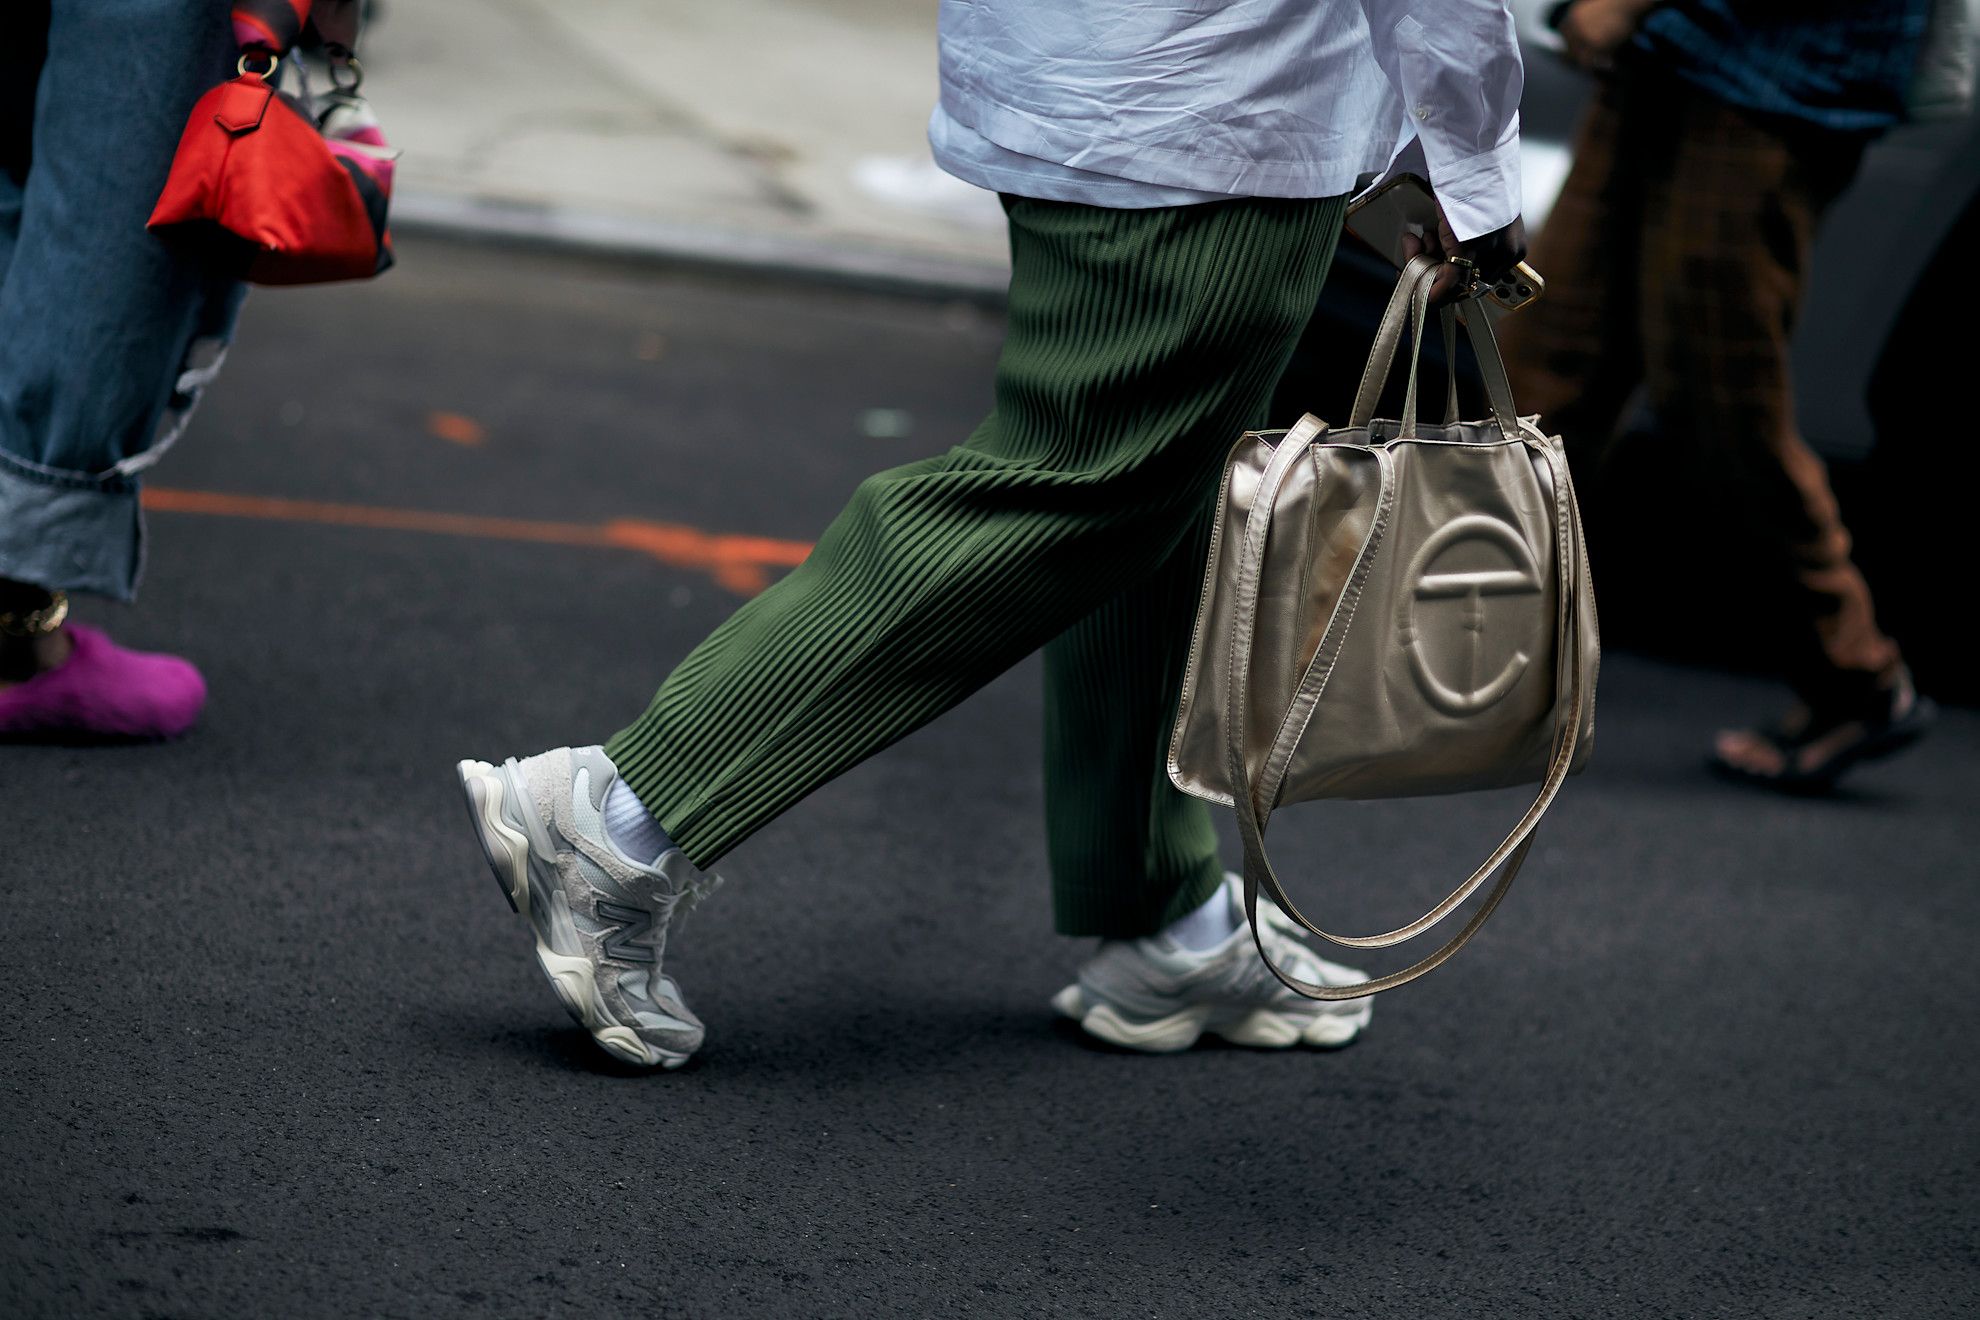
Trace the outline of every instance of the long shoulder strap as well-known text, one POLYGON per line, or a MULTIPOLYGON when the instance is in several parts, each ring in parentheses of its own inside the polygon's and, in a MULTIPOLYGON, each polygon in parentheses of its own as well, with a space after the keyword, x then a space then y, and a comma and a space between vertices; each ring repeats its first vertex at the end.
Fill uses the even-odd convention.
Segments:
POLYGON ((1556 445, 1542 446, 1554 483, 1557 605, 1557 680, 1570 690, 1566 719, 1557 722, 1555 754, 1537 797, 1502 843, 1469 878, 1429 912, 1395 931, 1372 937, 1340 937, 1323 930, 1301 914, 1281 885, 1266 853, 1263 836, 1292 752, 1324 687, 1352 616, 1351 596, 1357 599, 1385 524, 1391 484, 1384 451, 1383 501, 1325 637, 1279 730, 1259 781, 1253 783, 1247 766, 1245 709, 1257 602, 1273 498, 1292 460, 1281 442, 1250 509, 1242 545, 1225 711, 1230 777, 1244 856, 1243 878, 1247 910, 1262 957, 1280 981, 1311 998, 1338 1000, 1357 998, 1413 981, 1447 960, 1467 942, 1504 897, 1530 849, 1534 831, 1572 768, 1587 697, 1578 654, 1580 547, 1573 526, 1571 486, 1556 445), (1476 891, 1496 869, 1501 873, 1497 884, 1459 933, 1433 954, 1404 969, 1349 988, 1317 985, 1286 974, 1266 954, 1256 918, 1257 896, 1261 888, 1300 928, 1347 947, 1390 947, 1437 925, 1476 891))

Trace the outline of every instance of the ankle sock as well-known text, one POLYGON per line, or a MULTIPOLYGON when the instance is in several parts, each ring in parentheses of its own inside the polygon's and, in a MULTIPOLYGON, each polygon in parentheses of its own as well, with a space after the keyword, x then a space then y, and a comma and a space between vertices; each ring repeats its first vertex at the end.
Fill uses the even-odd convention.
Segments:
POLYGON ((675 845, 645 805, 623 780, 615 778, 606 793, 601 814, 608 839, 616 849, 635 862, 650 866, 675 845))
POLYGON ((1173 922, 1162 933, 1186 949, 1195 952, 1207 951, 1223 943, 1237 928, 1236 919, 1224 887, 1220 886, 1205 903, 1173 922))

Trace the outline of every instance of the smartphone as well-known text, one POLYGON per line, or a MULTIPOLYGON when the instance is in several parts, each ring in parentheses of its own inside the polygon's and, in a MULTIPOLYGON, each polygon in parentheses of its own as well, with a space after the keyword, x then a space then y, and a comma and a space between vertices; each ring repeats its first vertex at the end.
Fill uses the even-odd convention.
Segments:
MULTIPOLYGON (((1403 174, 1361 197, 1349 207, 1345 228, 1401 268, 1406 264, 1403 248, 1404 237, 1425 238, 1436 231, 1439 211, 1428 183, 1416 175, 1403 174)), ((1497 314, 1515 311, 1540 297, 1546 284, 1537 271, 1523 261, 1482 293, 1497 314)))

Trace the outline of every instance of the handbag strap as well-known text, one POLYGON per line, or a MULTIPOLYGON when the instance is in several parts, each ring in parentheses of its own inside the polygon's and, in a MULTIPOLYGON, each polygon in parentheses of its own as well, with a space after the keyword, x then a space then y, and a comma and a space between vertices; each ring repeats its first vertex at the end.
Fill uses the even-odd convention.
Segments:
POLYGON ((1530 444, 1535 443, 1520 423, 1506 367, 1490 320, 1479 303, 1480 294, 1473 294, 1467 301, 1453 305, 1448 309, 1463 326, 1472 345, 1493 418, 1506 440, 1525 440, 1530 444))
MULTIPOLYGON (((1349 415, 1349 428, 1365 427, 1371 422, 1385 384, 1392 372, 1405 327, 1413 328, 1413 352, 1405 399, 1403 435, 1414 435, 1417 364, 1427 312, 1429 290, 1442 263, 1424 253, 1407 263, 1384 311, 1349 415)), ((1472 343, 1493 419, 1506 440, 1523 438, 1505 366, 1487 317, 1467 314, 1460 303, 1439 309, 1445 335, 1447 378, 1446 424, 1457 421, 1455 336, 1454 323, 1463 324, 1472 343)))
POLYGON ((1455 426, 1459 421, 1457 349, 1456 335, 1458 320, 1456 308, 1449 304, 1439 309, 1439 315, 1447 373, 1446 407, 1442 421, 1445 426, 1455 426))
POLYGON ((1244 856, 1243 877, 1246 909, 1262 959, 1283 983, 1312 999, 1347 1000, 1393 988, 1424 975, 1462 949, 1502 900, 1530 850, 1534 831, 1571 770, 1587 699, 1579 663, 1579 576, 1584 572, 1573 490, 1556 445, 1535 446, 1546 456, 1554 486, 1558 610, 1556 627, 1557 681, 1569 688, 1568 714, 1555 728, 1555 754, 1537 797, 1505 839, 1462 885, 1419 919, 1377 937, 1340 937, 1325 931, 1300 913, 1278 880, 1262 838, 1292 755, 1332 671, 1394 506, 1392 459, 1382 447, 1371 450, 1383 469, 1377 512, 1322 641, 1280 726, 1258 782, 1251 782, 1245 749, 1249 673, 1264 552, 1276 494, 1286 474, 1322 429, 1310 416, 1283 439, 1261 481, 1246 521, 1237 586, 1225 711, 1229 771, 1244 856), (1390 947, 1437 925, 1476 891, 1496 868, 1501 878, 1457 936, 1422 961, 1365 983, 1346 987, 1319 985, 1291 976, 1273 962, 1264 947, 1255 909, 1260 888, 1302 929, 1346 947, 1390 947))
POLYGON ((311 19, 323 42, 326 51, 333 60, 348 60, 356 51, 362 18, 361 0, 312 0, 311 19))
POLYGON ((332 60, 348 62, 356 48, 361 22, 360 0, 232 0, 232 20, 236 43, 242 50, 279 58, 293 47, 307 25, 313 22, 332 60))
POLYGON ((1431 277, 1437 266, 1435 259, 1426 255, 1419 255, 1406 264, 1379 321, 1370 354, 1360 379, 1348 423, 1350 427, 1366 426, 1372 418, 1383 388, 1392 372, 1394 359, 1404 328, 1409 322, 1413 297, 1418 284, 1431 277))
MULTIPOLYGON (((1405 394, 1402 436, 1414 436, 1417 411, 1417 379, 1429 294, 1440 264, 1427 255, 1412 259, 1403 272, 1380 321, 1370 355, 1359 384, 1350 417, 1350 426, 1366 426, 1372 417, 1392 366, 1406 324, 1411 331, 1410 375, 1405 394)), ((1448 305, 1440 310, 1446 362, 1446 404, 1444 422, 1448 425, 1458 420, 1454 309, 1448 305)))
MULTIPOLYGON (((1429 300, 1434 277, 1434 270, 1418 281, 1409 302, 1411 333, 1410 365, 1398 438, 1416 438, 1418 434, 1418 382, 1424 336, 1429 314, 1429 300)), ((1456 342, 1456 307, 1448 304, 1438 310, 1446 369, 1446 400, 1443 425, 1455 425, 1460 418, 1457 391, 1456 342)))

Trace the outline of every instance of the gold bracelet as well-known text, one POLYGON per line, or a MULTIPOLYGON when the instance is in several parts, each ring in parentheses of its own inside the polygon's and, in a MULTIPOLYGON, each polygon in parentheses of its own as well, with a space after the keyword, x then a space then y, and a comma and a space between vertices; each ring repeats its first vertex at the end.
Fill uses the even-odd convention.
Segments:
POLYGON ((33 610, 17 612, 0 612, 0 633, 20 637, 28 637, 52 634, 60 628, 68 615, 69 599, 65 591, 50 592, 49 604, 33 610))

